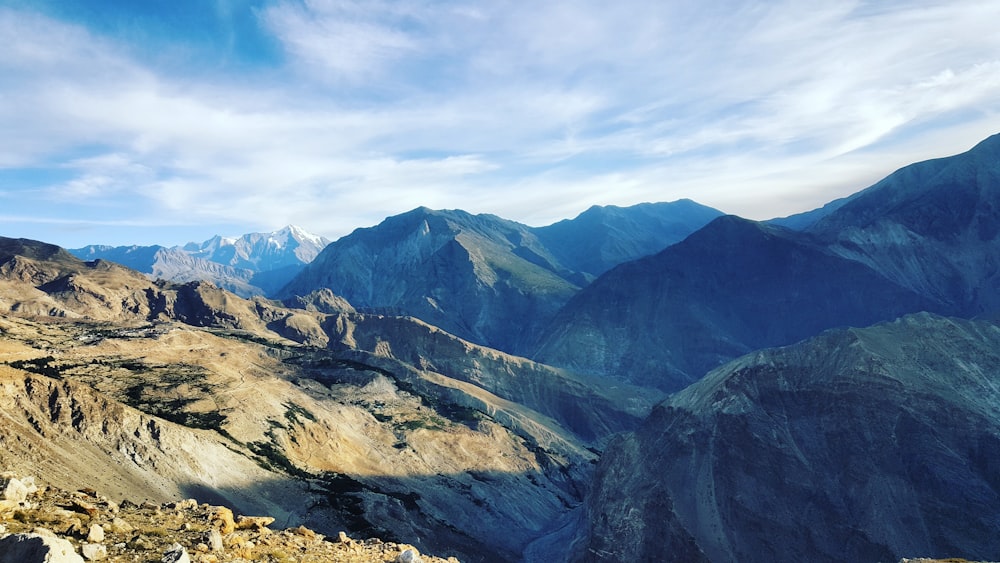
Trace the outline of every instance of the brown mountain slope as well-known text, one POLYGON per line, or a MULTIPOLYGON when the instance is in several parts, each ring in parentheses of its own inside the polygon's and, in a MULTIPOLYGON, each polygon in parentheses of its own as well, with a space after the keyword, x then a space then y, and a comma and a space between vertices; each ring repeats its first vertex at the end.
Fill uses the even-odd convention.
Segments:
POLYGON ((287 309, 267 300, 244 300, 206 284, 154 284, 121 267, 63 259, 55 263, 21 254, 0 258, 5 271, 0 284, 0 338, 10 383, 4 389, 2 440, 23 445, 0 460, 30 474, 56 475, 67 489, 86 486, 131 498, 223 500, 251 513, 268 513, 330 533, 341 531, 407 541, 429 551, 470 560, 511 560, 582 500, 597 447, 613 432, 633 425, 651 405, 651 399, 631 399, 620 390, 593 387, 573 375, 466 343, 413 319, 287 309), (49 444, 45 456, 27 455, 41 443, 49 444), (246 478, 229 480, 229 470, 246 478))

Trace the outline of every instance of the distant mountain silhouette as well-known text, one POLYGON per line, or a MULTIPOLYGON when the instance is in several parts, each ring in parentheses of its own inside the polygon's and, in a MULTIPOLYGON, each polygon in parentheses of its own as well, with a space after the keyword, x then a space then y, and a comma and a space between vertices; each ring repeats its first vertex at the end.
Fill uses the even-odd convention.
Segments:
POLYGON ((532 230, 542 243, 564 267, 594 278, 622 263, 656 253, 682 240, 724 213, 689 200, 679 200, 666 203, 646 203, 628 207, 606 206, 593 206, 573 219, 562 221, 532 230))
POLYGON ((69 251, 83 260, 103 259, 118 263, 143 273, 153 279, 161 279, 178 282, 206 281, 245 297, 274 293, 296 275, 302 267, 316 256, 329 241, 294 226, 289 226, 271 233, 250 233, 237 238, 214 237, 202 243, 189 243, 183 247, 143 246, 112 246, 93 245, 69 251))

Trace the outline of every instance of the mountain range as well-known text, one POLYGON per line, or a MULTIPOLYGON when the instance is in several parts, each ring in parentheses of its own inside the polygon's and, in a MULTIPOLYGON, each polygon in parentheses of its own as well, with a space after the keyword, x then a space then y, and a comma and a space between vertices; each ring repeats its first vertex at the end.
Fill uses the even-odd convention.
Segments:
POLYGON ((732 217, 719 218, 685 240, 654 255, 618 266, 579 292, 562 309, 529 355, 539 361, 653 386, 673 393, 726 361, 755 349, 789 344, 835 327, 864 326, 921 310, 965 317, 996 310, 1000 296, 1000 212, 1000 136, 993 136, 962 155, 909 165, 869 188, 829 207, 801 231, 732 217))
POLYGON ((274 293, 290 280, 328 244, 329 240, 292 225, 271 233, 250 233, 236 238, 216 236, 202 243, 190 243, 176 247, 150 246, 121 246, 91 245, 77 249, 70 249, 71 253, 84 260, 102 259, 116 262, 148 275, 152 279, 161 279, 178 282, 209 281, 240 296, 247 297, 274 293))
MULTIPOLYGON (((214 280, 160 279, 84 252, 84 260, 42 241, 0 239, 0 467, 51 476, 61 488, 94 487, 115 498, 141 496, 160 502, 191 496, 334 534, 339 530, 406 541, 434 553, 474 561, 890 561, 919 556, 1000 559, 1000 416, 1000 239, 1000 135, 962 154, 906 166, 865 190, 801 215, 760 223, 687 202, 590 208, 576 218, 542 228, 456 210, 415 209, 329 243, 312 258, 283 256, 264 234, 240 246, 220 238, 172 250, 194 261, 236 271, 300 269, 287 283, 236 296, 214 280)), ((143 265, 164 248, 121 252, 143 265)))
POLYGON ((646 204, 625 208, 595 206, 575 218, 537 229, 491 215, 474 215, 458 210, 431 210, 423 207, 388 219, 375 227, 360 229, 332 243, 277 295, 285 298, 327 288, 360 309, 415 316, 466 339, 513 353, 527 353, 543 327, 580 288, 611 267, 670 246, 722 213, 687 200, 668 203, 646 204))

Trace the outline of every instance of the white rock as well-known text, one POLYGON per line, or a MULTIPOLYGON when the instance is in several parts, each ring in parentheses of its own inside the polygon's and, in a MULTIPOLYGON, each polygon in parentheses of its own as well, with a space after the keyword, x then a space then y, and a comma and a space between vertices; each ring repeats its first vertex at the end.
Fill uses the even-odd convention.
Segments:
POLYGON ((38 487, 35 483, 33 476, 25 476, 20 479, 22 484, 26 487, 28 496, 34 494, 39 491, 38 487))
POLYGON ((161 560, 162 563, 192 563, 186 550, 182 545, 175 543, 165 552, 161 560))
POLYGON ((127 533, 132 532, 134 528, 126 521, 119 517, 115 517, 112 521, 109 527, 109 531, 116 533, 123 534, 127 533))
POLYGON ((98 543, 103 542, 105 538, 105 534, 104 530, 101 526, 97 524, 93 524, 90 528, 87 538, 87 541, 93 543, 98 543))
POLYGON ((107 559, 108 555, 107 549, 104 545, 93 543, 83 544, 81 548, 81 552, 86 560, 90 561, 94 561, 107 559))
POLYGON ((76 553, 71 543, 67 540, 51 536, 31 534, 11 534, 0 539, 0 563, 84 563, 84 559, 76 553))
POLYGON ((6 500, 18 503, 24 502, 26 500, 28 493, 28 488, 22 481, 16 478, 9 478, 3 486, 3 499, 6 500))
POLYGON ((399 555, 397 557, 395 561, 397 563, 421 563, 423 561, 416 550, 412 549, 406 549, 399 555))
POLYGON ((214 552, 221 552, 224 548, 222 534, 218 529, 212 528, 205 535, 205 541, 210 550, 214 552))

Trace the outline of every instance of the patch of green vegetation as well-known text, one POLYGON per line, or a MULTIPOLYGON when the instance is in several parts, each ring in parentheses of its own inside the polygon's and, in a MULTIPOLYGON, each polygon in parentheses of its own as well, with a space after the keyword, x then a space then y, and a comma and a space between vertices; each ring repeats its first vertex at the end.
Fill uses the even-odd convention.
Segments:
POLYGON ((218 412, 196 413, 184 411, 185 407, 194 401, 194 399, 178 398, 161 400, 142 395, 144 385, 137 385, 125 390, 130 405, 148 414, 191 428, 218 430, 227 418, 218 412))
POLYGON ((226 416, 216 411, 210 412, 196 413, 189 412, 179 413, 183 416, 178 417, 178 420, 171 420, 174 422, 192 428, 215 430, 225 435, 228 434, 221 429, 226 420, 226 416))
MULTIPOLYGON (((414 385, 390 375, 399 390, 419 398, 422 405, 428 407, 442 417, 454 423, 464 425, 475 431, 479 421, 488 420, 489 416, 473 408, 465 406, 421 393, 414 385)), ((444 422, 439 422, 436 426, 444 427, 448 424, 444 422)))
POLYGON ((146 413, 192 428, 215 430, 228 437, 222 429, 227 417, 219 411, 195 412, 187 410, 188 406, 198 401, 200 397, 211 396, 212 389, 205 381, 205 370, 198 366, 178 365, 153 366, 137 361, 126 360, 109 362, 109 365, 127 370, 136 378, 128 380, 130 384, 121 393, 121 399, 129 405, 146 413), (174 389, 181 385, 191 386, 196 392, 193 397, 177 397, 174 389))
POLYGON ((437 430, 444 430, 447 426, 447 422, 439 417, 433 416, 428 417, 408 420, 395 424, 396 427, 402 429, 410 431, 423 428, 434 431, 437 430))
POLYGON ((300 417, 313 422, 317 421, 315 415, 303 407, 292 402, 282 404, 286 409, 284 416, 291 424, 302 424, 300 417))
POLYGON ((266 469, 285 473, 289 475, 305 479, 313 477, 310 473, 292 464, 280 449, 275 445, 271 431, 265 433, 270 440, 250 442, 245 445, 258 457, 258 464, 262 467, 266 469))
POLYGON ((206 330, 219 337, 224 338, 257 344, 269 349, 285 352, 298 351, 301 346, 265 337, 251 332, 208 328, 206 330))
POLYGON ((61 374, 64 367, 56 364, 56 359, 52 356, 37 358, 26 360, 19 360, 11 362, 7 362, 8 365, 14 368, 45 376, 57 379, 61 379, 61 374))
POLYGON ((104 339, 142 339, 152 337, 158 330, 154 324, 147 324, 147 325, 128 327, 121 327, 112 325, 104 326, 99 326, 89 325, 86 332, 89 340, 95 342, 104 339))

